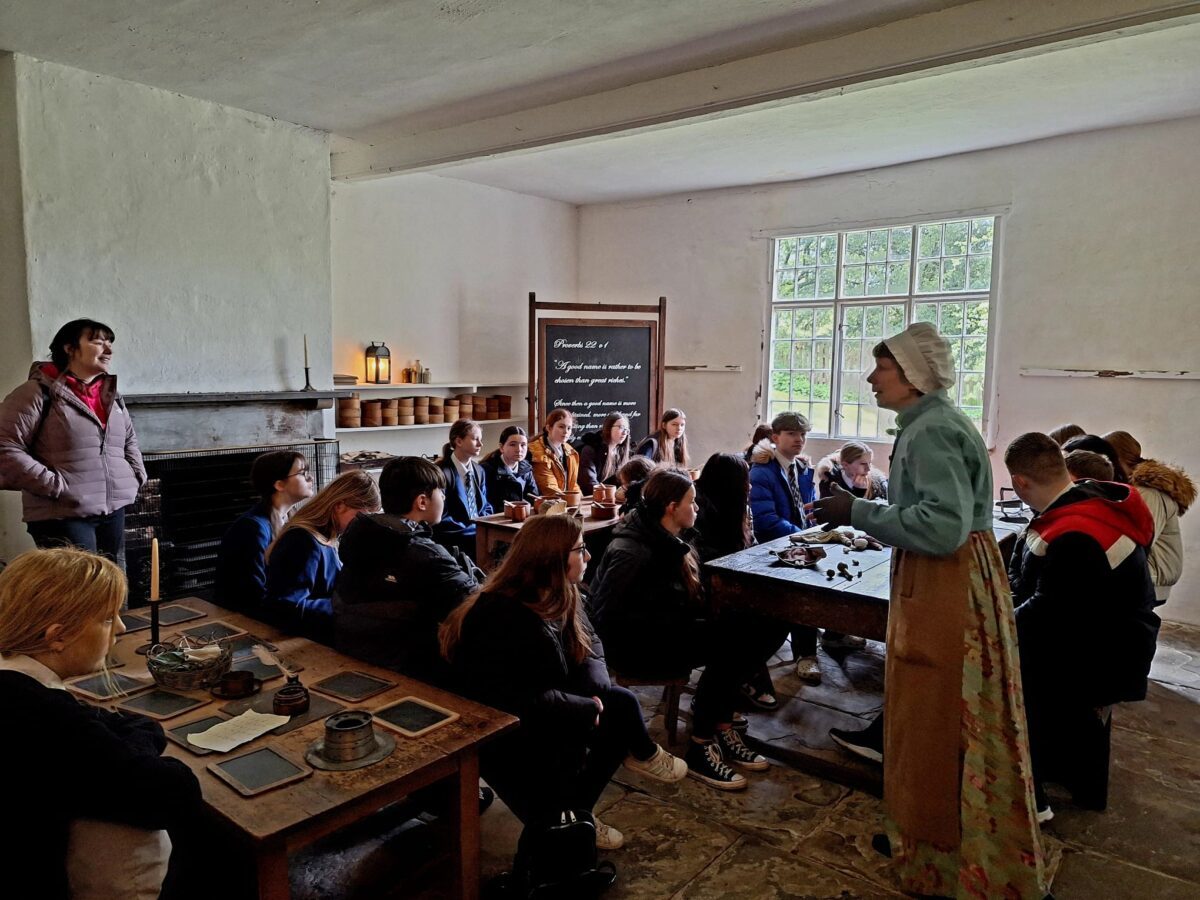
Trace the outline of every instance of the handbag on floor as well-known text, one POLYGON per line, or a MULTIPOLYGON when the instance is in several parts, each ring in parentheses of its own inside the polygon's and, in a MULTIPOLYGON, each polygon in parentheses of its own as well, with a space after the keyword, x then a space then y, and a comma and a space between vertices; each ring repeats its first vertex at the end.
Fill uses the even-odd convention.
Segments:
POLYGON ((598 862, 593 814, 585 810, 564 810, 548 821, 527 824, 521 833, 512 873, 495 885, 499 896, 524 900, 593 900, 616 881, 616 866, 608 861, 598 862))

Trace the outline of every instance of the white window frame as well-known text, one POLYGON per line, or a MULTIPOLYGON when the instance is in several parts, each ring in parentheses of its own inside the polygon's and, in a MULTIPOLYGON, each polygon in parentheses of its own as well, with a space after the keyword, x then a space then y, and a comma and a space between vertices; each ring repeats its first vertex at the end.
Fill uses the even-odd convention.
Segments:
POLYGON ((852 439, 875 443, 893 443, 894 436, 862 437, 840 434, 841 409, 842 311, 853 306, 876 306, 905 303, 907 323, 911 323, 914 307, 924 303, 988 301, 988 321, 980 429, 989 450, 994 449, 997 429, 995 411, 996 404, 995 349, 999 320, 1002 246, 1004 223, 1010 208, 1006 206, 956 210, 940 214, 867 221, 769 229, 756 232, 753 236, 767 243, 765 320, 763 326, 760 418, 769 422, 774 314, 779 309, 813 309, 832 306, 834 318, 833 343, 831 354, 830 417, 833 428, 830 433, 813 431, 810 437, 833 440, 852 439), (923 225, 983 217, 994 218, 990 290, 916 295, 918 228, 923 225), (843 257, 846 232, 891 228, 911 225, 914 229, 914 242, 909 277, 909 292, 905 295, 881 295, 846 298, 841 296, 843 257), (836 233, 838 241, 835 296, 831 298, 775 301, 774 297, 777 253, 777 243, 780 239, 836 233))

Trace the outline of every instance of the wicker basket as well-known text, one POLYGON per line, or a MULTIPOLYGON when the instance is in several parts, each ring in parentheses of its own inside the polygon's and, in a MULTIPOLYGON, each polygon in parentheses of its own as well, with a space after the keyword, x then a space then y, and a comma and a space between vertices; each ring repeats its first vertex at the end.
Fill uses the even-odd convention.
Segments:
POLYGON ((221 645, 221 651, 215 659, 201 663, 188 663, 185 668, 167 665, 159 661, 159 654, 168 651, 175 651, 183 648, 168 644, 159 644, 152 648, 146 659, 147 668, 155 683, 165 688, 188 691, 208 687, 214 684, 230 669, 232 657, 232 648, 229 644, 221 645))

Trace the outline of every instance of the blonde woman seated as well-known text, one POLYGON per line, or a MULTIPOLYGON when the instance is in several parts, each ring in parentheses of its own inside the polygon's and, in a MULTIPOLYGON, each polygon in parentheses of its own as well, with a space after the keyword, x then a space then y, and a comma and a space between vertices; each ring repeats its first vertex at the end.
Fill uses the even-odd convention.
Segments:
POLYGON ((381 495, 374 479, 362 469, 340 474, 297 512, 266 551, 267 573, 263 617, 284 629, 324 643, 332 643, 332 596, 341 565, 336 543, 358 514, 379 512, 381 495))
POLYGON ((127 591, 125 576, 113 562, 92 553, 67 548, 27 551, 0 573, 0 704, 10 728, 0 743, 0 771, 5 772, 4 813, 9 826, 0 850, 5 896, 51 900, 59 898, 158 898, 173 846, 165 830, 197 817, 200 786, 190 769, 181 762, 160 756, 166 743, 161 726, 149 719, 106 711, 78 701, 64 689, 64 680, 100 670, 116 638, 125 630, 118 613, 127 591))
POLYGON ((815 471, 819 496, 823 498, 832 495, 834 483, 857 497, 869 500, 887 500, 887 477, 873 466, 873 450, 863 442, 851 441, 844 444, 838 451, 823 458, 817 465, 815 471))

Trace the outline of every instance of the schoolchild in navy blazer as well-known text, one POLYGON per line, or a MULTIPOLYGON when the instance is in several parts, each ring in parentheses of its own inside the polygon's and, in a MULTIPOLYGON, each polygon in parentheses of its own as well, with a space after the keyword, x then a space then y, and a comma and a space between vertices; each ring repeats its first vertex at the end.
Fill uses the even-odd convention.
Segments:
POLYGON ((532 501, 540 495, 531 463, 527 459, 528 441, 526 431, 519 426, 510 425, 501 432, 499 448, 487 456, 480 465, 484 470, 487 497, 494 511, 501 511, 505 502, 532 501))
POLYGON ((437 463, 447 482, 445 506, 442 519, 434 529, 434 540, 448 547, 458 547, 472 559, 476 556, 476 528, 473 518, 492 514, 493 510, 488 498, 485 472, 476 459, 482 447, 482 435, 480 427, 472 420, 460 419, 451 426, 449 440, 444 446, 442 458, 437 463))

